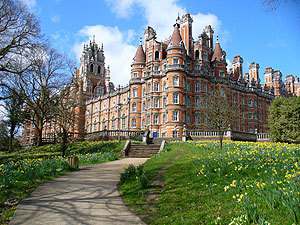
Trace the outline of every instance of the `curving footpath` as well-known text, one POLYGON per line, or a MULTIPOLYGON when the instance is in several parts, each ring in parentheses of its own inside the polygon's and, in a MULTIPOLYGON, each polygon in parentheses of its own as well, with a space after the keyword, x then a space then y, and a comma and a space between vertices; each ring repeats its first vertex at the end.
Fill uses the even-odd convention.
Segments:
POLYGON ((123 167, 129 164, 138 165, 145 162, 148 158, 126 158, 119 160, 106 163, 83 166, 80 171, 73 172, 47 182, 38 188, 27 198, 20 202, 10 224, 15 225, 19 224, 26 225, 51 225, 71 225, 80 224, 84 225, 93 224, 104 224, 111 225, 118 224, 122 225, 145 224, 139 217, 133 214, 123 202, 117 188, 119 177, 119 173, 123 171, 123 167))

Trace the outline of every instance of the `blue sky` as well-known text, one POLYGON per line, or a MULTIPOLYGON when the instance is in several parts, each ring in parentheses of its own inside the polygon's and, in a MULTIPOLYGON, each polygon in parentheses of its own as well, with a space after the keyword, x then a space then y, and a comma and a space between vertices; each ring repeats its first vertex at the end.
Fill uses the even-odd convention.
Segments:
POLYGON ((202 31, 204 26, 210 24, 215 29, 215 35, 219 35, 221 46, 226 52, 228 61, 232 61, 234 56, 241 55, 244 60, 244 73, 248 71, 248 65, 253 61, 260 64, 260 78, 264 82, 263 73, 267 67, 282 71, 284 77, 291 74, 300 76, 300 5, 290 1, 286 4, 282 4, 275 12, 266 12, 261 0, 249 0, 245 1, 229 0, 225 1, 215 0, 152 0, 148 1, 140 0, 88 0, 84 1, 64 0, 22 0, 39 19, 41 23, 42 32, 49 38, 52 46, 62 53, 66 53, 79 64, 79 58, 81 54, 83 44, 88 42, 95 35, 97 44, 104 43, 104 48, 106 59, 106 66, 109 65, 111 69, 111 79, 114 83, 123 85, 127 84, 130 77, 130 66, 139 42, 139 37, 143 35, 144 29, 150 24, 157 32, 158 40, 164 40, 172 34, 173 27, 178 11, 181 15, 187 12, 191 14, 194 20, 193 27, 193 34, 195 39, 202 31))

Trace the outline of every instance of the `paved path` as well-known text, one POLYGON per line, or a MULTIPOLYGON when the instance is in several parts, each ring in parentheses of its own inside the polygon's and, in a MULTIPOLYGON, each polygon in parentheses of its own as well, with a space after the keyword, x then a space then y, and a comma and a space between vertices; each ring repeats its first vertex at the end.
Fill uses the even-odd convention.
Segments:
POLYGON ((47 182, 38 188, 27 198, 21 201, 10 224, 14 225, 18 224, 27 225, 46 225, 51 224, 55 225, 92 224, 104 224, 111 225, 118 224, 123 225, 144 224, 139 217, 133 214, 123 202, 117 189, 117 185, 119 178, 119 173, 124 170, 121 168, 129 164, 139 165, 143 163, 148 159, 142 158, 126 158, 121 160, 100 164, 84 166, 80 171, 73 172, 47 182))

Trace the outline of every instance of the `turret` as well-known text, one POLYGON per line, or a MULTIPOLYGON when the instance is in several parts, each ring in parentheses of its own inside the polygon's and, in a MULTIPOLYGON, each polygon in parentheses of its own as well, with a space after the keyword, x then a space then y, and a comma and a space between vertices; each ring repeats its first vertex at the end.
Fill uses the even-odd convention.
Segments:
POLYGON ((220 44, 217 36, 217 41, 215 47, 213 55, 211 59, 211 61, 214 67, 214 75, 216 76, 225 77, 227 72, 226 68, 227 64, 225 58, 226 54, 225 51, 222 51, 220 44))
POLYGON ((182 16, 183 17, 179 20, 180 28, 180 32, 183 39, 184 44, 187 52, 187 54, 191 56, 193 50, 193 46, 192 27, 193 20, 188 12, 187 14, 182 16))
POLYGON ((239 56, 235 56, 232 62, 233 66, 234 79, 237 80, 242 79, 243 75, 243 70, 242 66, 243 62, 243 58, 238 55, 239 56))
POLYGON ((251 82, 254 81, 258 84, 259 83, 260 83, 259 73, 259 69, 260 67, 258 63, 256 63, 252 62, 249 66, 248 68, 249 70, 249 79, 251 82))

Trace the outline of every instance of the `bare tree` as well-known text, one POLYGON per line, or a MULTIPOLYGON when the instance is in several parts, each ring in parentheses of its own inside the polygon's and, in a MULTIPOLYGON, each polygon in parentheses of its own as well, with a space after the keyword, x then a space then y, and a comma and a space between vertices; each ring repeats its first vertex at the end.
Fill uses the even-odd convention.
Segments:
POLYGON ((227 132, 229 128, 233 126, 238 117, 238 113, 239 111, 237 106, 232 103, 231 94, 232 94, 228 82, 220 83, 213 86, 210 93, 206 95, 207 101, 207 107, 203 111, 204 115, 206 116, 207 120, 206 128, 212 130, 217 131, 219 139, 219 144, 221 150, 222 148, 223 140, 225 132, 227 132))
POLYGON ((0 100, 9 98, 7 89, 12 88, 7 80, 7 77, 12 74, 20 74, 24 72, 31 65, 23 66, 27 64, 19 63, 26 58, 31 49, 37 46, 41 37, 40 32, 40 28, 39 23, 35 16, 27 10, 27 9, 23 4, 18 1, 10 0, 1 0, 0 3, 0 72, 0 91, 1 93, 0 100))
POLYGON ((62 155, 65 156, 67 147, 68 139, 71 133, 74 132, 74 128, 76 127, 76 121, 78 120, 77 115, 75 111, 79 103, 79 100, 77 95, 78 91, 78 83, 73 81, 74 82, 70 84, 65 87, 60 91, 58 104, 57 105, 55 109, 55 115, 56 123, 59 128, 62 141, 62 155))
POLYGON ((272 11, 276 11, 279 6, 283 3, 285 3, 285 4, 289 2, 290 1, 297 3, 298 3, 298 0, 263 0, 263 2, 262 3, 265 8, 266 11, 268 12, 272 11))
POLYGON ((9 99, 5 100, 3 105, 2 105, 5 110, 6 117, 5 122, 6 123, 9 135, 8 139, 9 141, 8 145, 8 149, 10 152, 14 150, 13 149, 14 138, 24 121, 28 118, 28 114, 25 109, 25 101, 24 97, 22 93, 18 93, 15 89, 11 89, 11 96, 9 99))
POLYGON ((42 136, 45 123, 50 120, 54 114, 54 107, 58 104, 57 97, 59 90, 67 81, 69 77, 66 74, 67 65, 68 65, 65 57, 57 53, 55 50, 45 47, 32 51, 31 59, 31 65, 30 70, 20 76, 15 76, 16 83, 20 92, 24 93, 27 108, 30 114, 31 114, 30 119, 36 126, 38 133, 37 145, 40 146, 42 143, 42 136))

